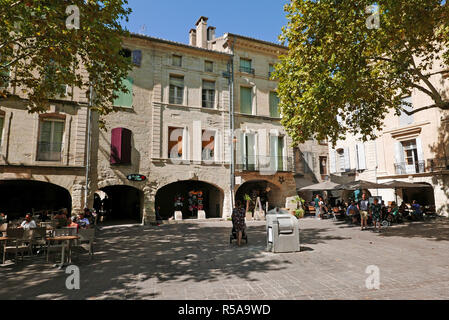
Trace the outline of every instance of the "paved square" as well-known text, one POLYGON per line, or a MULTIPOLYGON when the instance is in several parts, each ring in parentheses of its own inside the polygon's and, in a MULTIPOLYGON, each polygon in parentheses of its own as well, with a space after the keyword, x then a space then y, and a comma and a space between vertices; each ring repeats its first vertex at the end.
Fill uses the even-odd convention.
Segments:
POLYGON ((0 299, 7 299, 449 299, 449 219, 441 218, 423 222, 408 223, 391 227, 378 234, 339 222, 308 218, 300 220, 302 252, 298 253, 276 254, 265 252, 265 224, 260 222, 248 222, 249 243, 239 248, 229 244, 230 221, 191 222, 153 227, 131 226, 103 227, 98 233, 93 261, 89 261, 86 254, 74 259, 74 263, 81 269, 81 290, 67 290, 64 284, 68 275, 62 270, 55 269, 41 257, 33 260, 25 258, 24 262, 14 266, 0 267, 0 299), (380 290, 366 290, 365 281, 369 275, 364 272, 369 264, 380 268, 380 290))

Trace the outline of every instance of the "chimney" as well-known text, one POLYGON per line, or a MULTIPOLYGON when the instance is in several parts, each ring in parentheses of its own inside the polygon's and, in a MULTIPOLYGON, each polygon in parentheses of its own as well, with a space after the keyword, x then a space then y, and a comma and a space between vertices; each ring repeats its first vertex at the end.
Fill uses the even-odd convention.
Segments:
POLYGON ((215 30, 216 28, 211 26, 207 28, 207 40, 210 41, 216 40, 215 39, 215 30))
POLYGON ((203 16, 201 16, 196 23, 196 46, 202 48, 207 48, 207 22, 208 18, 203 16))
POLYGON ((189 44, 192 46, 196 46, 196 40, 197 38, 196 31, 195 29, 191 29, 189 33, 189 44))

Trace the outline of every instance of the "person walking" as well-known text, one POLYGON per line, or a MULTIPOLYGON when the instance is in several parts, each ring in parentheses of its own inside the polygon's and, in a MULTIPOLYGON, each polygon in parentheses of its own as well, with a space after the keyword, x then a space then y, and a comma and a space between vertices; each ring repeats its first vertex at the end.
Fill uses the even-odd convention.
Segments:
POLYGON ((315 203, 315 213, 316 211, 315 218, 318 219, 319 219, 320 215, 320 207, 319 203, 320 203, 319 195, 317 194, 315 197, 314 201, 315 203))
POLYGON ((232 217, 233 227, 234 227, 237 234, 237 245, 240 246, 243 235, 244 230, 246 229, 246 225, 245 221, 246 211, 242 205, 241 201, 236 201, 236 204, 234 210, 233 208, 232 217))
POLYGON ((377 198, 374 198, 374 201, 372 205, 371 203, 370 210, 372 219, 374 227, 374 230, 372 231, 376 232, 376 227, 378 224, 378 232, 380 232, 381 228, 381 221, 382 207, 377 198))
POLYGON ((361 230, 363 230, 367 229, 367 223, 369 207, 369 202, 366 198, 366 193, 363 193, 362 196, 362 200, 360 200, 358 204, 358 208, 360 213, 361 221, 361 230))

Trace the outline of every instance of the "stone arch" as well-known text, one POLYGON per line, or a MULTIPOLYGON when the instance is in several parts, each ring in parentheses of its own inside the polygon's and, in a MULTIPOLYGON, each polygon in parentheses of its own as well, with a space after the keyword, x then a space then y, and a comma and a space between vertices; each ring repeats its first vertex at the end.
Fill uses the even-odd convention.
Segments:
MULTIPOLYGON (((266 210, 270 210, 276 207, 284 207, 285 205, 284 200, 282 196, 282 190, 281 186, 277 184, 272 181, 265 179, 254 179, 243 182, 243 184, 238 187, 235 193, 235 201, 242 201, 245 205, 244 196, 246 194, 251 195, 253 202, 258 195, 261 199, 262 205, 266 210), (268 202, 268 208, 266 208, 266 202, 268 202)), ((254 206, 254 202, 250 207, 250 211, 254 206)))
POLYGON ((167 182, 158 188, 155 197, 155 208, 160 207, 159 214, 164 219, 174 216, 175 206, 175 197, 176 199, 179 195, 183 204, 179 211, 183 212, 183 218, 196 218, 196 213, 195 208, 196 204, 202 205, 206 214, 206 218, 216 218, 221 217, 223 208, 224 196, 224 190, 216 184, 201 180, 176 180, 171 182, 167 182), (199 190, 202 194, 202 200, 199 204, 195 197, 199 197, 199 190), (188 202, 190 198, 193 202, 188 202), (193 204, 194 204, 192 208, 189 207, 193 204), (189 193, 193 191, 193 195, 189 193))
POLYGON ((53 212, 63 208, 67 208, 69 213, 72 211, 72 195, 68 189, 56 183, 45 181, 41 181, 41 179, 12 179, 10 180, 0 180, 0 194, 2 194, 2 200, 0 203, 0 211, 4 212, 11 218, 22 216, 26 213, 33 212, 31 211, 38 212, 45 210, 49 210, 53 212))

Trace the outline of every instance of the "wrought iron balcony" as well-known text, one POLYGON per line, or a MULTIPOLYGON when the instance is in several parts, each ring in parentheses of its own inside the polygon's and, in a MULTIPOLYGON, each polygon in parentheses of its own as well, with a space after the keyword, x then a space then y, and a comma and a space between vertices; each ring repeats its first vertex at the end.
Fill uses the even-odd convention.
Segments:
POLYGON ((239 68, 240 73, 241 72, 252 74, 254 75, 255 74, 255 70, 253 68, 241 66, 239 68))
POLYGON ((396 174, 402 175, 403 174, 408 174, 423 173, 426 171, 425 168, 425 161, 418 161, 417 163, 410 165, 404 162, 394 164, 396 174))
POLYGON ((236 164, 235 166, 236 170, 251 171, 259 171, 268 174, 268 173, 273 174, 277 172, 288 172, 293 170, 293 158, 285 156, 268 156, 256 155, 254 156, 246 156, 236 160, 236 164))

